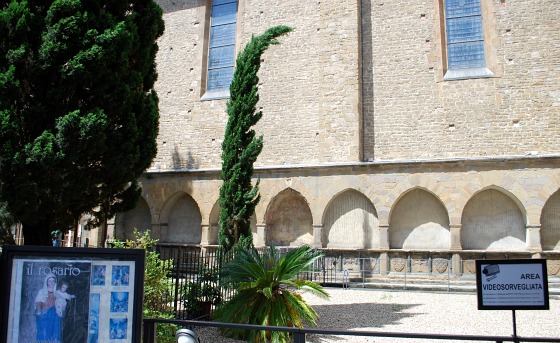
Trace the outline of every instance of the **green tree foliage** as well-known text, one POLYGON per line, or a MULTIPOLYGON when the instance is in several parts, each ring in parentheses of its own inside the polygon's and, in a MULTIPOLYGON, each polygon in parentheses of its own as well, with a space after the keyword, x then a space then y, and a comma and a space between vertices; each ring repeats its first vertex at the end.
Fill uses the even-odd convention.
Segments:
MULTIPOLYGON (((271 326, 286 326, 303 327, 304 323, 316 325, 317 314, 302 298, 301 293, 306 292, 325 298, 329 297, 321 286, 311 281, 294 279, 298 274, 312 271, 313 262, 322 256, 322 252, 314 251, 309 246, 301 246, 284 255, 279 254, 272 245, 269 250, 261 257, 255 248, 248 249, 235 249, 236 254, 233 260, 224 265, 222 272, 222 281, 224 285, 235 288, 237 292, 230 300, 219 307, 215 313, 215 318, 222 322, 271 326)), ((224 334, 229 337, 246 339, 251 342, 265 342, 269 339, 273 342, 289 342, 289 333, 276 331, 272 332, 261 331, 224 329, 224 334)))
POLYGON ((6 204, 0 202, 0 246, 4 244, 15 244, 14 238, 11 230, 13 225, 15 224, 12 216, 7 210, 6 204))
MULTIPOLYGON (((169 300, 170 288, 167 279, 168 264, 172 261, 161 259, 158 253, 152 249, 158 241, 151 238, 149 230, 141 232, 134 228, 134 233, 135 239, 124 242, 120 241, 114 241, 112 245, 115 248, 128 248, 143 249, 146 251, 145 264, 144 285, 143 314, 143 318, 161 318, 170 319, 174 317, 173 312, 173 307, 171 302, 165 302, 169 300)), ((170 343, 175 342, 175 332, 180 328, 172 324, 159 324, 157 327, 157 342, 170 343)))
POLYGON ((102 206, 105 213, 118 208, 127 200, 135 203, 140 187, 135 181, 150 164, 156 153, 156 139, 158 131, 158 99, 153 87, 157 76, 155 68, 156 40, 164 31, 161 8, 151 0, 12 0, 0 2, 0 167, 1 193, 15 219, 22 223, 26 244, 50 244, 49 233, 55 229, 65 230, 83 213, 102 206))
POLYGON ((227 103, 227 112, 229 117, 222 146, 222 170, 221 177, 223 184, 220 189, 219 203, 221 208, 219 221, 220 227, 219 236, 220 242, 225 249, 230 250, 240 239, 242 245, 249 246, 253 243, 250 226, 250 219, 260 198, 258 191, 259 182, 253 187, 251 183, 253 172, 253 165, 261 151, 263 146, 262 136, 255 138, 255 131, 251 128, 262 118, 262 112, 255 109, 259 99, 258 90, 258 78, 257 74, 261 64, 261 56, 270 44, 279 44, 276 38, 291 31, 292 28, 285 26, 277 26, 269 29, 260 36, 254 36, 237 58, 236 65, 230 89, 230 98, 227 103))

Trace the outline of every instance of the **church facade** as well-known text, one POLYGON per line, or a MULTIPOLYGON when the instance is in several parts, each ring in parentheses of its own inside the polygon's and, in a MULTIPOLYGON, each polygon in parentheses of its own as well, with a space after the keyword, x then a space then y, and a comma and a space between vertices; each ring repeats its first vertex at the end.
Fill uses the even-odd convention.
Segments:
POLYGON ((178 244, 207 249, 217 246, 221 149, 227 117, 225 110, 235 57, 251 37, 274 25, 289 25, 295 30, 279 39, 282 44, 269 47, 263 56, 259 78, 259 109, 264 113, 255 130, 264 137, 264 148, 255 165, 255 180, 260 179, 261 198, 252 221, 255 245, 295 246, 308 244, 345 259, 348 266, 367 256, 380 273, 398 272, 407 267, 410 272, 471 273, 474 258, 548 257, 550 275, 559 275, 560 253, 560 47, 558 43, 560 2, 533 0, 518 1, 504 0, 323 0, 319 1, 223 0, 158 0, 164 12, 166 30, 159 42, 157 91, 160 98, 160 128, 157 157, 141 179, 143 194, 136 208, 115 218, 113 238, 131 238, 132 228, 150 229, 161 244, 178 244), (436 266, 433 261, 452 261, 436 266))

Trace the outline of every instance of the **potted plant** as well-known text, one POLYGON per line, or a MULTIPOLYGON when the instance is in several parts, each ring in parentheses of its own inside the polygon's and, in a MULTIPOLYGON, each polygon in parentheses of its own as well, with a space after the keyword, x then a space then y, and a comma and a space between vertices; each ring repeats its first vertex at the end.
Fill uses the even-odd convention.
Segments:
POLYGON ((189 319, 209 316, 212 310, 212 306, 219 304, 221 300, 221 293, 218 281, 217 271, 213 268, 210 269, 206 268, 201 272, 199 273, 195 281, 189 282, 185 289, 184 302, 184 308, 189 319))

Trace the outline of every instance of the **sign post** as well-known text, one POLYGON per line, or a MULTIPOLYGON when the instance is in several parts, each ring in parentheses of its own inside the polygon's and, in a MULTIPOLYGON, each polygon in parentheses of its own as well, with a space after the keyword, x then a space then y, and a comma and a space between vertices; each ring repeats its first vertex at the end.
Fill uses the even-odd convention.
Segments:
POLYGON ((476 260, 476 273, 478 308, 480 310, 512 310, 513 328, 513 337, 515 342, 518 342, 517 334, 515 310, 549 310, 549 299, 546 260, 542 259, 518 259, 516 260, 476 260))

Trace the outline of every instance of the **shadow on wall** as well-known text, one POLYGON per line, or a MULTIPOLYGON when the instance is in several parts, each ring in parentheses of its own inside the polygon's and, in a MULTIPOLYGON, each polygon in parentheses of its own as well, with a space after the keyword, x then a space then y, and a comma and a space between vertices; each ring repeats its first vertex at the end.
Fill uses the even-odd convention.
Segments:
POLYGON ((308 203, 304 197, 298 192, 291 188, 287 188, 276 195, 267 207, 266 216, 266 220, 267 230, 265 240, 266 245, 287 246, 299 246, 303 244, 313 244, 313 221, 311 211, 308 203))
POLYGON ((202 218, 198 205, 190 194, 180 191, 170 197, 163 207, 160 216, 161 221, 160 234, 159 238, 162 243, 200 244, 202 232, 201 227, 202 218))
POLYGON ((166 13, 170 13, 185 10, 191 9, 195 9, 199 7, 204 5, 206 1, 202 0, 154 0, 162 9, 164 14, 166 13))
MULTIPOLYGON (((363 160, 366 161, 375 158, 375 135, 370 133, 374 132, 374 106, 373 67, 373 30, 371 0, 361 0, 361 31, 362 35, 361 39, 362 79, 362 90, 363 128, 362 132, 366 133, 363 138, 363 160)), ((382 47, 376 47, 377 50, 382 47)))
POLYGON ((174 150, 172 156, 172 163, 173 169, 177 170, 182 169, 195 169, 199 167, 199 163, 195 161, 194 157, 190 151, 185 154, 185 157, 182 157, 178 149, 177 145, 175 145, 174 150))

